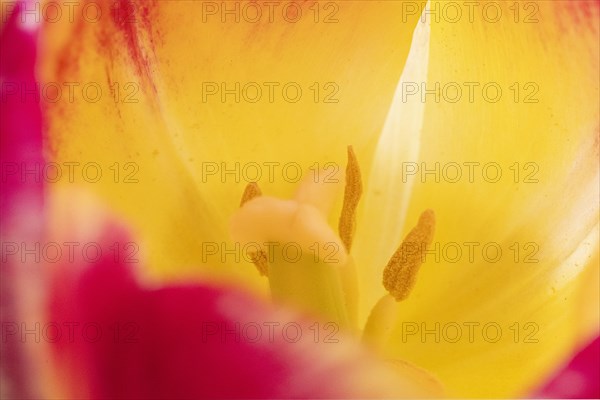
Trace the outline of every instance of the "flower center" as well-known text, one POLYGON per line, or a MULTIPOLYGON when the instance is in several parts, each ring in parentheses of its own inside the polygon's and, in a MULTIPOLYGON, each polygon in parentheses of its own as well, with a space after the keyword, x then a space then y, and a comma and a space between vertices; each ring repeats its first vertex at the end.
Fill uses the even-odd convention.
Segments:
MULTIPOLYGON (((331 189, 323 182, 303 182, 293 200, 285 200, 264 196, 256 183, 250 183, 243 193, 240 209, 232 216, 231 229, 233 238, 251 250, 247 254, 261 275, 268 277, 272 296, 275 300, 289 303, 326 318, 348 329, 356 329, 358 301, 358 287, 355 266, 351 253, 356 223, 356 214, 362 191, 362 182, 359 164, 353 149, 349 145, 343 204, 336 234, 326 222, 332 198, 331 189)), ((383 273, 383 285, 389 293, 374 309, 366 325, 371 335, 378 330, 374 326, 388 323, 389 296, 399 302, 407 298, 416 282, 416 277, 423 260, 423 255, 433 238, 435 219, 433 211, 427 209, 421 216, 417 225, 409 233, 392 256, 383 273)))

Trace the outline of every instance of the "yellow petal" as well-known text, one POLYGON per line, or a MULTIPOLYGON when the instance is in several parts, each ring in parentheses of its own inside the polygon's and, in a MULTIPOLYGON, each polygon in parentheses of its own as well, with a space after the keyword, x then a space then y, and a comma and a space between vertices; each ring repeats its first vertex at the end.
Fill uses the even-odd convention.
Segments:
MULTIPOLYGON (((472 23, 465 9, 459 22, 433 21, 427 90, 439 83, 442 97, 437 103, 434 94, 427 94, 421 156, 407 219, 414 220, 423 208, 434 208, 437 218, 436 237, 411 297, 398 306, 399 321, 388 350, 393 356, 406 359, 437 373, 454 396, 499 397, 521 395, 572 350, 580 334, 572 321, 580 312, 579 282, 597 255, 598 193, 598 3, 587 2, 542 1, 515 3, 520 12, 516 23, 512 3, 482 2, 476 6, 472 23), (484 20, 481 13, 486 6, 491 18, 493 9, 501 6, 504 17, 495 23, 484 20), (462 338, 456 343, 451 342, 455 322, 462 328, 462 338), (467 323, 476 323, 474 342, 469 343, 467 323), (421 337, 423 325, 441 335, 437 344, 434 333, 421 337), (440 171, 437 183, 434 174, 422 175, 424 169, 434 170, 437 162, 440 171), (453 82, 462 88, 462 98, 454 104, 455 95, 453 82), (502 337, 493 344, 494 324, 502 329, 502 337), (475 83, 473 103, 469 101, 468 82, 475 83), (467 162, 477 162, 471 183, 467 162), (502 98, 494 103, 494 87, 502 88, 502 98), (469 259, 468 243, 475 242, 473 262, 469 259), (458 246, 463 254, 456 260, 451 246, 458 246), (503 253, 501 259, 494 261, 494 249, 499 247, 503 253), (456 167, 458 163, 463 174, 454 184, 456 167), (488 339, 483 336, 480 328, 489 323, 488 339), (497 167, 503 172, 500 181, 494 182, 497 167), (420 330, 415 335, 401 336, 416 327, 420 330), (537 18, 538 22, 525 24, 524 18, 537 18), (488 261, 481 251, 488 244, 488 261), (482 94, 483 86, 489 84, 487 93, 482 94)), ((400 180, 403 171, 396 171, 400 180)))
POLYGON ((580 304, 577 308, 581 313, 575 314, 573 323, 579 326, 577 330, 580 335, 580 345, 582 346, 592 341, 600 332, 600 265, 599 254, 596 252, 593 259, 589 261, 589 266, 584 273, 586 275, 581 277, 579 284, 582 288, 578 289, 580 304))
MULTIPOLYGON (((75 91, 75 101, 70 103, 65 93, 58 102, 44 104, 48 117, 49 154, 54 162, 99 162, 106 178, 93 184, 77 179, 124 212, 141 233, 153 271, 167 277, 193 271, 205 258, 202 250, 204 242, 219 243, 226 241, 226 221, 238 206, 239 196, 248 180, 257 180, 263 190, 274 195, 289 195, 295 189, 299 165, 304 178, 323 168, 339 180, 345 161, 345 147, 349 144, 368 155, 374 145, 407 55, 417 15, 398 23, 402 4, 395 2, 302 3, 302 17, 296 23, 293 9, 278 7, 271 18, 267 5, 263 5, 262 20, 251 23, 253 13, 241 15, 239 24, 231 14, 220 21, 227 2, 139 2, 118 2, 102 9, 103 17, 93 23, 81 19, 75 23, 46 24, 43 38, 47 50, 41 56, 40 75, 44 82, 81 82, 75 91), (98 84, 104 94, 97 103, 83 101, 81 87, 90 82, 98 84), (231 89, 239 85, 239 104, 234 95, 210 94, 212 89, 231 89), (256 85, 263 91, 260 101, 252 102, 256 85), (122 173, 117 184, 113 181, 112 164, 122 173), (140 181, 134 184, 121 182, 129 174, 140 181), (299 86, 303 94, 295 103, 295 90, 299 86), (206 6, 217 5, 217 15, 206 6), (120 95, 116 103, 110 89, 120 95), (258 165, 261 176, 255 179, 258 165), (270 101, 270 87, 275 91, 270 101)), ((242 265, 215 268, 251 281, 254 274, 242 265)), ((247 3, 236 3, 244 13, 247 3)))

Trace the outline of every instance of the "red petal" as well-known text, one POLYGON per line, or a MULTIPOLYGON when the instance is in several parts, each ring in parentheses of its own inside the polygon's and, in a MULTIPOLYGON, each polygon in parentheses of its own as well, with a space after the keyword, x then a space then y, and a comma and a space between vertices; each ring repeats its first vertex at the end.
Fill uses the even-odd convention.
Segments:
MULTIPOLYGON (((43 168, 42 147, 42 126, 39 102, 35 94, 36 83, 34 72, 36 53, 36 39, 37 33, 35 29, 26 29, 19 23, 20 15, 18 10, 24 3, 18 2, 13 13, 1 28, 0 39, 0 134, 0 218, 2 225, 1 237, 2 243, 2 264, 0 270, 0 299, 2 306, 2 320, 3 338, 0 351, 2 371, 2 394, 22 398, 32 398, 33 394, 28 375, 28 363, 23 342, 11 344, 4 341, 5 329, 11 328, 20 315, 18 308, 20 304, 16 295, 19 277, 29 272, 31 265, 20 262, 19 255, 14 253, 20 243, 26 242, 28 245, 40 237, 42 227, 43 183, 38 172, 43 168), (34 171, 24 175, 25 170, 34 171), (34 95, 28 92, 34 90, 34 95)), ((3 3, 3 15, 6 10, 3 3)))
MULTIPOLYGON (((191 283, 159 288, 140 284, 140 279, 131 268, 111 251, 103 251, 103 257, 95 263, 79 259, 74 263, 52 266, 48 315, 44 327, 52 326, 43 338, 52 345, 54 379, 59 381, 60 397, 90 398, 227 398, 334 397, 429 397, 440 392, 437 383, 415 379, 414 375, 397 373, 368 352, 352 339, 337 331, 335 325, 305 317, 275 306, 235 289, 211 284, 191 283)), ((95 241, 104 249, 130 241, 128 234, 116 224, 107 224, 110 218, 102 216, 103 229, 94 229, 99 239, 95 241)), ((73 214, 75 209, 62 200, 61 207, 73 214)), ((79 230, 72 226, 69 235, 79 230)), ((75 198, 76 205, 86 203, 75 198)), ((60 220, 69 222, 67 215, 60 220)))
POLYGON ((60 325, 75 322, 73 340, 69 340, 63 327, 63 337, 54 344, 55 356, 61 371, 57 376, 73 390, 67 394, 78 397, 107 398, 258 398, 295 397, 357 397, 417 395, 410 387, 390 374, 369 355, 340 333, 332 334, 335 328, 320 321, 311 321, 265 303, 247 294, 232 289, 198 284, 182 285, 150 290, 138 286, 131 272, 109 256, 84 271, 75 279, 62 281, 62 290, 55 290, 49 320, 60 325), (316 342, 315 329, 320 333, 316 342), (81 387, 72 386, 81 381, 81 387))
POLYGON ((2 190, 0 194, 0 211, 4 223, 13 216, 17 207, 26 200, 28 206, 41 210, 43 182, 39 173, 22 174, 25 166, 30 171, 43 169, 42 144, 42 121, 39 101, 37 97, 36 82, 34 74, 37 34, 37 30, 26 30, 20 22, 19 4, 4 26, 0 36, 0 45, 3 49, 0 53, 1 100, 0 115, 0 155, 2 162, 2 190))
POLYGON ((536 393, 534 397, 545 398, 600 398, 600 337, 597 337, 595 340, 574 356, 567 366, 562 369, 542 388, 536 393))

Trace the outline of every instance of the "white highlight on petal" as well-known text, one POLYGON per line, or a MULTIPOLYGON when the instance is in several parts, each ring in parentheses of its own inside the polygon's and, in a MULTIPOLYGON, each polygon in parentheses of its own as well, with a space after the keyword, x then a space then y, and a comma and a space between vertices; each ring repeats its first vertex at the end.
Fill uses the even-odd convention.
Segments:
POLYGON ((598 223, 591 230, 586 237, 566 260, 562 262, 560 266, 554 270, 550 282, 554 290, 559 290, 565 286, 578 276, 583 270, 594 253, 597 251, 600 238, 600 228, 598 223))
MULTIPOLYGON (((384 267, 401 240, 413 181, 412 176, 404 181, 401 177, 402 165, 406 162, 414 162, 418 159, 420 147, 420 138, 424 117, 425 105, 419 96, 406 96, 404 92, 407 85, 415 84, 419 85, 427 80, 430 34, 430 23, 428 19, 420 18, 415 29, 409 54, 378 142, 364 198, 364 211, 358 224, 355 244, 357 264, 368 263, 367 268, 361 269, 368 272, 368 276, 361 277, 362 281, 367 283, 365 305, 369 308, 386 292, 381 285, 380 278, 384 267), (377 232, 377 235, 369 236, 369 232, 377 232)), ((429 9, 429 2, 423 11, 424 15, 429 9)))
POLYGON ((40 1, 30 0, 25 1, 21 1, 19 5, 21 7, 19 11, 20 15, 18 17, 18 24, 19 28, 26 32, 30 34, 34 34, 38 31, 42 24, 43 19, 45 18, 43 14, 42 7, 43 6, 40 1))

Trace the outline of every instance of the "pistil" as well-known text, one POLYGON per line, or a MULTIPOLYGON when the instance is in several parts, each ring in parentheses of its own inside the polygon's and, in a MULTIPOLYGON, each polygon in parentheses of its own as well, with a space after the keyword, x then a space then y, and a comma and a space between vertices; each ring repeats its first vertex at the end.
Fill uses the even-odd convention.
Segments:
MULTIPOLYGON (((277 301, 291 303, 337 323, 341 326, 352 330, 356 329, 358 302, 359 298, 357 276, 353 259, 350 254, 356 226, 356 214, 362 191, 362 182, 359 164, 352 147, 348 145, 348 159, 343 204, 338 226, 339 238, 326 222, 332 199, 332 190, 323 182, 303 182, 293 200, 283 200, 264 196, 256 183, 250 183, 243 193, 239 210, 232 219, 231 227, 234 238, 245 244, 251 243, 259 247, 249 255, 260 274, 268 277, 272 296, 277 301)), ((396 302, 407 298, 415 285, 418 272, 424 260, 424 253, 432 241, 435 228, 435 213, 431 210, 426 210, 421 215, 417 224, 408 234, 391 258, 383 272, 383 286, 390 292, 378 302, 372 311, 363 334, 364 339, 371 342, 383 343, 396 320, 396 302)))

